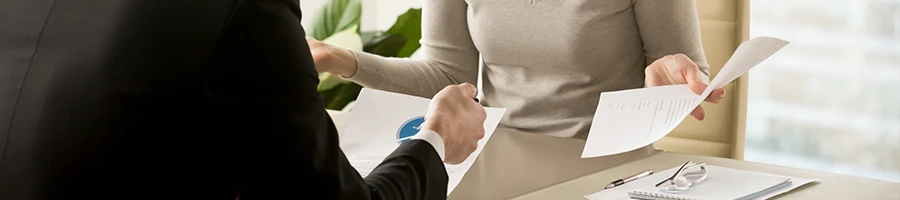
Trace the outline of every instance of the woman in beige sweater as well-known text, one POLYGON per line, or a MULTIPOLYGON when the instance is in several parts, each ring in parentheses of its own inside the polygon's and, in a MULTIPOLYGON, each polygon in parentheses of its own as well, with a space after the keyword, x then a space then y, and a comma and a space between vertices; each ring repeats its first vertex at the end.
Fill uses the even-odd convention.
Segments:
MULTIPOLYGON (((386 58, 362 52, 342 49, 309 39, 318 70, 343 76, 366 87, 426 97, 430 97, 447 85, 477 81, 480 56, 483 63, 483 106, 508 108, 500 127, 517 132, 538 134, 558 137, 586 139, 601 92, 675 84, 688 84, 698 94, 705 89, 708 78, 708 68, 701 44, 698 15, 693 0, 423 0, 423 10, 421 58, 386 58)), ((461 198, 503 198, 535 188, 523 186, 508 192, 487 191, 461 198)), ((724 95, 724 89, 717 89, 706 100, 717 103, 724 95)), ((605 166, 593 166, 594 169, 622 162, 611 158, 600 157, 598 162, 605 166)), ((705 114, 699 106, 690 114, 701 121, 705 114)), ((467 187, 465 180, 454 194, 467 187)), ((514 185, 514 180, 504 181, 514 185)))

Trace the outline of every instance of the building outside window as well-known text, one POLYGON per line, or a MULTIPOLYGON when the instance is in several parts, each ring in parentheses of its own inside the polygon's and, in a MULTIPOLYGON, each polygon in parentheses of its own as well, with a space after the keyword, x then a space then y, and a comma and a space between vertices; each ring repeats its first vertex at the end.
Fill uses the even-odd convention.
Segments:
POLYGON ((900 0, 751 0, 750 36, 772 36, 792 42, 786 47, 750 72, 745 160, 853 175, 896 182, 900 182, 900 0))

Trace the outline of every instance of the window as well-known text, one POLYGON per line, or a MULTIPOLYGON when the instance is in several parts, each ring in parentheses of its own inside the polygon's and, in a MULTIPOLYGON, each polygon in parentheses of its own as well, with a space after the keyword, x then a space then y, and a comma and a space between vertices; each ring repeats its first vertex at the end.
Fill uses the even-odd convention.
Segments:
POLYGON ((789 40, 791 44, 750 72, 750 76, 745 159, 747 160, 900 182, 900 0, 751 0, 750 37, 771 36, 789 40))

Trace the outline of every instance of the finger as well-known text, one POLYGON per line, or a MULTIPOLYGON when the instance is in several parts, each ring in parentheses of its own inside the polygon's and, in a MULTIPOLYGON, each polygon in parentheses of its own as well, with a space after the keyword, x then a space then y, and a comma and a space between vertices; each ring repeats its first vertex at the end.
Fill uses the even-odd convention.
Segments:
POLYGON ((708 85, 702 82, 693 82, 689 81, 688 84, 689 88, 690 86, 691 91, 698 95, 702 95, 708 86, 708 85))
POLYGON ((683 54, 676 54, 669 59, 666 64, 670 71, 676 72, 680 72, 693 92, 699 95, 707 88, 707 84, 703 80, 699 68, 690 58, 683 54))
POLYGON ((484 121, 486 120, 487 114, 486 116, 486 111, 482 105, 481 107, 479 103, 475 108, 479 110, 479 122, 484 123, 484 121))
POLYGON ((458 85, 462 90, 464 95, 467 97, 475 98, 477 95, 477 87, 469 83, 463 83, 458 85))
POLYGON ((696 118, 695 119, 703 121, 705 117, 705 112, 703 108, 700 106, 699 106, 695 108, 691 113, 692 116, 696 118))
POLYGON ((724 98, 725 94, 725 89, 723 88, 718 88, 720 89, 713 90, 710 94, 705 100, 705 101, 713 103, 717 103, 721 101, 724 98))

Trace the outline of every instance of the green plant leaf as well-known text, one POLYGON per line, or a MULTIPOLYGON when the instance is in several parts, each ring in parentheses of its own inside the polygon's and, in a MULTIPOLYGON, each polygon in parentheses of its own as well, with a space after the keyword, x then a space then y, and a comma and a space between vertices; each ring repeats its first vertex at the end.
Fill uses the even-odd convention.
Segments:
POLYGON ((326 109, 339 110, 343 109, 347 104, 357 99, 362 86, 352 82, 348 82, 340 85, 327 91, 321 92, 325 100, 326 109))
POLYGON ((319 83, 317 87, 317 91, 321 92, 324 91, 331 89, 341 84, 349 82, 350 81, 345 80, 338 75, 333 74, 326 72, 324 72, 319 74, 319 83))
MULTIPOLYGON (((363 51, 374 54, 389 57, 410 57, 420 46, 419 41, 421 37, 421 9, 411 9, 398 17, 396 23, 388 30, 384 32, 366 32, 355 35, 358 40, 354 40, 353 35, 339 30, 349 30, 358 33, 360 7, 359 0, 333 0, 318 13, 310 36, 330 44, 351 49, 358 47, 353 44, 360 44, 363 51), (346 16, 353 16, 346 19, 352 19, 345 27, 337 24, 346 16), (344 10, 352 10, 356 13, 345 14, 344 10), (332 35, 336 35, 328 41, 322 38, 328 38, 332 35), (329 28, 328 23, 335 24, 329 28)), ((347 82, 338 76, 324 73, 320 77, 319 91, 323 96, 327 109, 339 110, 344 108, 349 103, 355 100, 363 87, 353 82, 347 82)))
POLYGON ((364 51, 374 54, 387 57, 401 57, 397 55, 407 43, 407 38, 403 35, 398 35, 388 34, 377 37, 364 47, 364 51))
POLYGON ((367 32, 362 32, 360 35, 364 46, 368 46, 368 45, 380 42, 378 38, 384 38, 384 34, 385 35, 383 31, 365 31, 367 32))
POLYGON ((394 25, 386 31, 387 34, 396 35, 402 35, 406 37, 406 42, 395 57, 410 57, 420 46, 419 40, 421 39, 421 9, 409 9, 408 11, 398 17, 394 25))
POLYGON ((356 32, 357 28, 357 25, 354 25, 349 28, 345 30, 336 33, 321 41, 322 42, 347 49, 356 50, 363 50, 363 45, 361 36, 356 32))
POLYGON ((360 0, 331 0, 322 7, 318 13, 313 17, 312 30, 308 32, 308 35, 318 40, 322 40, 338 32, 356 26, 353 31, 358 32, 359 28, 361 13, 362 12, 360 0))

